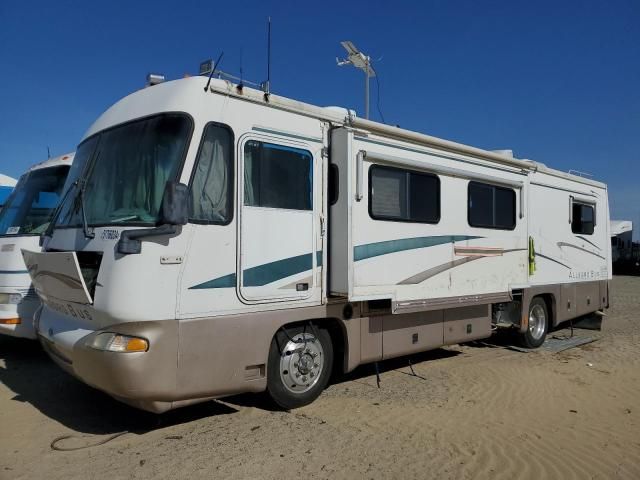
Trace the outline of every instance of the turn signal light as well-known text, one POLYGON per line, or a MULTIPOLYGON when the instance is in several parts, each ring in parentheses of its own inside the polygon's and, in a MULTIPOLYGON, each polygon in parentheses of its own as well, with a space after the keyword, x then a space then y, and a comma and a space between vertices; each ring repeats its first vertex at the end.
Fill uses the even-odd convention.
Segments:
POLYGON ((21 324, 21 319, 19 318, 9 318, 5 319, 0 319, 0 324, 7 325, 16 325, 21 324))
POLYGON ((96 336, 90 346, 95 349, 114 352, 146 352, 149 348, 149 342, 143 338, 124 335, 108 332, 103 332, 96 336))

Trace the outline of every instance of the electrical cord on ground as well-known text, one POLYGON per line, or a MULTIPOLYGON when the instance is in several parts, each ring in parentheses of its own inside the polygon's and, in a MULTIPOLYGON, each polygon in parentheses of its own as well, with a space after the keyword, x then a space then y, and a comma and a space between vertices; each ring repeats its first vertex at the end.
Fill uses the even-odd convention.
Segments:
POLYGON ((102 445, 107 443, 113 440, 130 432, 128 431, 122 431, 113 434, 98 442, 93 444, 86 445, 75 447, 61 447, 57 445, 60 441, 73 438, 90 438, 90 435, 83 436, 73 435, 64 435, 57 437, 53 439, 50 445, 51 449, 57 451, 74 451, 93 447, 102 445))

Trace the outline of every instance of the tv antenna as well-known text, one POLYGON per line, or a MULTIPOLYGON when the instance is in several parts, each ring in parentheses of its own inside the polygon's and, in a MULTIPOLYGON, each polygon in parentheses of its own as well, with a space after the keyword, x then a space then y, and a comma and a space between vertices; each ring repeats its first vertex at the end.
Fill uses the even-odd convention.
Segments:
POLYGON ((370 78, 377 76, 371 65, 371 58, 358 50, 351 41, 342 41, 341 44, 344 47, 348 54, 348 58, 341 60, 336 57, 337 66, 352 65, 365 73, 365 118, 369 120, 369 88, 370 78))

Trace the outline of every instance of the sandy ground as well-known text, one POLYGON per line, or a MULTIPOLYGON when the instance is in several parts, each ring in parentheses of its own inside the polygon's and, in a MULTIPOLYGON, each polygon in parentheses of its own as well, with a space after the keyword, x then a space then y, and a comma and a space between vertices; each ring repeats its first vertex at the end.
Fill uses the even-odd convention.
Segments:
POLYGON ((544 352, 520 353, 505 348, 475 345, 449 347, 413 357, 415 372, 423 378, 412 377, 405 358, 382 363, 381 388, 377 388, 372 366, 365 367, 332 385, 313 405, 289 413, 272 410, 262 396, 248 395, 203 404, 157 416, 131 409, 82 384, 57 369, 35 343, 0 337, 0 479, 123 478, 281 478, 292 476, 310 478, 430 478, 640 479, 640 277, 616 277, 613 282, 612 303, 602 332, 579 331, 580 335, 596 335, 597 342, 560 353, 544 352), (101 445, 70 452, 52 451, 49 443, 60 435, 75 435, 59 444, 68 447, 92 445, 123 429, 130 432, 101 445))

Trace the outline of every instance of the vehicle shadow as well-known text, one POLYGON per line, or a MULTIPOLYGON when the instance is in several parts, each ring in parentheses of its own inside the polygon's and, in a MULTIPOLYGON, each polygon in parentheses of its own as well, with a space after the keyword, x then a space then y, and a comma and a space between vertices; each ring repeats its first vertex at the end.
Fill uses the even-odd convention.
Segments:
MULTIPOLYGON (((236 413, 239 408, 250 407, 268 411, 282 411, 266 394, 242 394, 177 409, 158 415, 130 407, 79 381, 56 366, 42 349, 38 342, 0 336, 0 383, 15 394, 10 400, 28 403, 45 415, 72 430, 84 434, 107 435, 125 431, 136 434, 142 434, 158 429, 189 422, 208 417, 236 413)), ((423 363, 457 356, 460 352, 440 348, 425 352, 378 362, 377 367, 380 374, 400 369, 409 375, 409 364, 415 367, 423 363)), ((376 376, 376 364, 366 364, 347 374, 334 374, 330 383, 334 385, 376 376)))
POLYGON ((232 406, 215 401, 210 401, 184 408, 178 409, 159 415, 139 410, 121 403, 101 392, 86 385, 60 369, 48 357, 37 342, 9 337, 0 336, 0 383, 15 394, 10 401, 24 402, 28 403, 48 417, 77 432, 86 434, 105 435, 126 431, 137 434, 141 434, 157 429, 190 422, 198 419, 237 412, 232 406))
MULTIPOLYGON (((422 363, 455 357, 461 354, 461 352, 442 348, 427 351, 377 362, 377 370, 380 375, 392 371, 398 371, 408 375, 412 375, 409 366, 414 367, 419 367, 422 363)), ((240 407, 249 407, 269 411, 283 411, 264 393, 262 394, 244 394, 223 398, 223 402, 240 407)), ((335 370, 329 382, 329 385, 338 385, 343 383, 376 377, 376 363, 369 363, 358 367, 351 372, 344 374, 335 370)), ((427 380, 429 378, 419 377, 427 380)))

